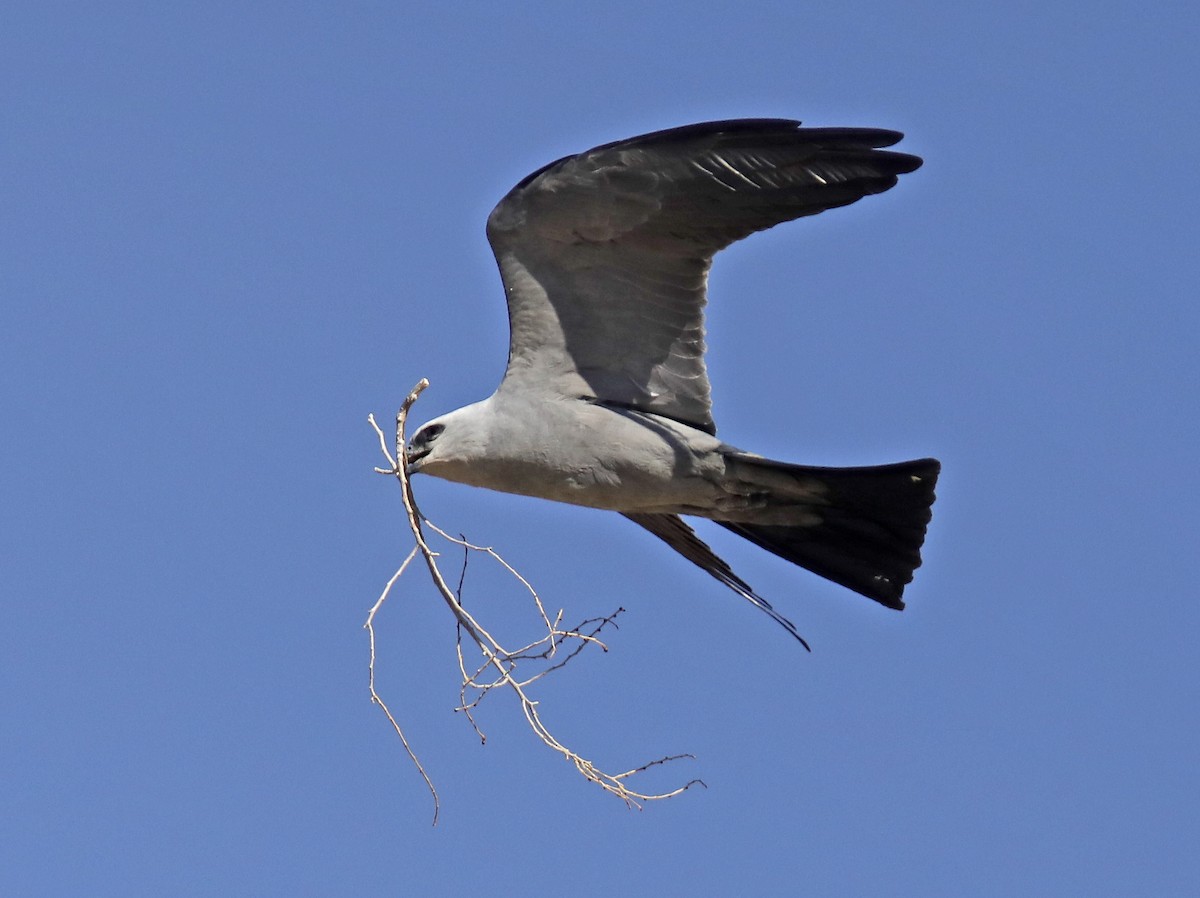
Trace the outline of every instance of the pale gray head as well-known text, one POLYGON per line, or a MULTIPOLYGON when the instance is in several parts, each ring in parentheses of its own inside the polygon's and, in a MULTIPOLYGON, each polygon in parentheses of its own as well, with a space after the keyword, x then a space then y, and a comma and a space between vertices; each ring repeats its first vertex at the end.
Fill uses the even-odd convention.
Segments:
POLYGON ((420 472, 457 480, 454 472, 486 456, 486 443, 488 431, 483 403, 475 403, 432 420, 421 426, 411 438, 406 448, 408 475, 420 472))
POLYGON ((445 425, 439 421, 431 421, 420 428, 409 441, 406 449, 407 471, 410 475, 421 470, 422 464, 434 451, 436 442, 445 429, 445 425))

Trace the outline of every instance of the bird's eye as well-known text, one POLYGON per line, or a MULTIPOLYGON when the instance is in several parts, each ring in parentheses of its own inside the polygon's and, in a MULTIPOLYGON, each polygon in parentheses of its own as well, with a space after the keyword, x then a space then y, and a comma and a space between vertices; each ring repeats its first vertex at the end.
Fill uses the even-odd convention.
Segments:
POLYGON ((419 436, 420 440, 426 444, 433 442, 444 430, 444 425, 440 424, 433 424, 428 426, 420 432, 419 436))

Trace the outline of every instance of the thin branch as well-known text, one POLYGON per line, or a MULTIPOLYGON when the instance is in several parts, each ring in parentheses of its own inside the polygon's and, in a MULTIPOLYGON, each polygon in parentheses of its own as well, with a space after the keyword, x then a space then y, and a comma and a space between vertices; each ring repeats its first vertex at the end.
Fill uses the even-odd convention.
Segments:
POLYGON ((376 637, 373 623, 376 615, 389 595, 392 588, 416 555, 418 549, 414 546, 404 561, 388 582, 380 596, 370 611, 364 626, 369 635, 369 689, 372 701, 380 707, 398 735, 404 748, 428 787, 434 802, 433 826, 437 825, 440 809, 440 802, 437 790, 407 739, 402 729, 386 704, 376 691, 375 683, 376 637))

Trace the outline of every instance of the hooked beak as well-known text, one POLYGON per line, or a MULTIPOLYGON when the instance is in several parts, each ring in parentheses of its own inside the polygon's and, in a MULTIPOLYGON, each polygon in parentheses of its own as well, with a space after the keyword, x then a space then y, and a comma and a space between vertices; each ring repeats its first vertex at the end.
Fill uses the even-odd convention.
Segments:
POLYGON ((429 446, 415 447, 411 443, 406 448, 404 454, 406 465, 406 473, 410 476, 421 471, 423 459, 429 454, 430 450, 429 446))

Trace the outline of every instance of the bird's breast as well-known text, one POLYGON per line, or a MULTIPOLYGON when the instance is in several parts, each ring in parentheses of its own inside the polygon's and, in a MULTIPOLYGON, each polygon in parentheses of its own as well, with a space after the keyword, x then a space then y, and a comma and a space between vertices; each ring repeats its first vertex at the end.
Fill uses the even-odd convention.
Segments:
POLYGON ((720 487, 725 465, 717 449, 719 442, 709 434, 674 422, 608 408, 582 400, 546 402, 525 415, 500 415, 501 426, 487 440, 486 449, 472 458, 427 469, 430 474, 479 487, 578 505, 620 511, 681 511, 690 507, 710 507, 724 494, 720 487))

